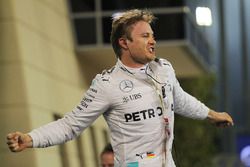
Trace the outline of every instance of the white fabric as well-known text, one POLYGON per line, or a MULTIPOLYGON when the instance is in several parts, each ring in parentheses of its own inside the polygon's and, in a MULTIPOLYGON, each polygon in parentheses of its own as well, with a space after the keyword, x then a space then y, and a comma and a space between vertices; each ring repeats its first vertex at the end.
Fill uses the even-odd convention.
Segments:
POLYGON ((175 73, 170 63, 162 58, 157 61, 153 61, 141 68, 135 69, 126 67, 118 60, 116 66, 109 70, 97 75, 90 87, 79 104, 72 111, 68 113, 61 119, 36 129, 29 133, 33 140, 33 147, 46 147, 63 143, 76 137, 98 117, 102 114, 107 122, 111 133, 111 141, 115 155, 115 167, 162 167, 164 140, 166 136, 165 124, 163 118, 164 113, 168 117, 170 136, 167 135, 167 141, 166 145, 167 149, 167 161, 164 167, 175 167, 171 153, 173 139, 174 119, 174 112, 183 116, 198 119, 206 119, 209 109, 203 104, 195 98, 185 92, 180 86, 176 78, 175 73), (157 91, 159 91, 164 101, 164 107, 161 103, 157 91), (166 91, 162 91, 162 85, 166 91), (162 108, 166 108, 165 112, 162 108))

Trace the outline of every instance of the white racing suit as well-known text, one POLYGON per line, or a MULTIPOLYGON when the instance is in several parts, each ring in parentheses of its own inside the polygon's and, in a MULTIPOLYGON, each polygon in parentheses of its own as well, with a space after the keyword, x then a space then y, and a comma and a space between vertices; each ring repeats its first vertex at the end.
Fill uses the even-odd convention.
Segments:
POLYGON ((115 155, 115 167, 175 167, 171 152, 173 139, 174 119, 174 112, 183 116, 198 119, 206 119, 209 109, 203 104, 195 98, 185 92, 180 86, 176 78, 175 73, 170 63, 163 59, 157 59, 149 63, 142 68, 134 69, 126 67, 118 60, 117 64, 111 69, 102 73, 97 75, 81 101, 72 111, 68 113, 61 119, 43 126, 34 130, 29 133, 33 140, 33 147, 46 147, 63 143, 76 137, 95 120, 98 116, 103 115, 110 129, 111 138, 111 142, 115 155))

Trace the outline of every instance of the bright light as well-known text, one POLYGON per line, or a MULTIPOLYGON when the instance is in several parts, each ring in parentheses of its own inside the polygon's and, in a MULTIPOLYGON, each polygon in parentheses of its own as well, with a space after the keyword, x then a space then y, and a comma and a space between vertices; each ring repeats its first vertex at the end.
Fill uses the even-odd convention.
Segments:
POLYGON ((196 21, 198 25, 203 26, 211 26, 212 24, 212 19, 211 10, 207 7, 197 7, 196 10, 196 21))
POLYGON ((244 147, 241 152, 240 155, 241 161, 242 161, 245 166, 246 164, 246 167, 250 167, 250 145, 249 145, 245 147, 244 147))

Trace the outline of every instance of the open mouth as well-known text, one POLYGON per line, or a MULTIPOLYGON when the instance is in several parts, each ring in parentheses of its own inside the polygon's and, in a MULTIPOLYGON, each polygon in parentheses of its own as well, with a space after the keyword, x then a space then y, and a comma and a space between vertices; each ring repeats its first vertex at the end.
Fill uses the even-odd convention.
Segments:
POLYGON ((150 47, 149 50, 150 53, 154 53, 155 52, 155 48, 154 47, 150 47))

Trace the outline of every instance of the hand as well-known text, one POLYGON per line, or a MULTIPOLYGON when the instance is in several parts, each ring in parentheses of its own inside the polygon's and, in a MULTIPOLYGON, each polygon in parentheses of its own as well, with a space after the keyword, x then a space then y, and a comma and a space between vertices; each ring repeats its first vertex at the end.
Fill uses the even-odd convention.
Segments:
POLYGON ((32 139, 28 134, 26 134, 19 132, 15 132, 13 133, 9 133, 7 136, 7 143, 10 150, 10 151, 14 152, 18 152, 22 151, 27 148, 31 148, 33 144, 32 139))
POLYGON ((216 112, 210 109, 210 110, 207 117, 210 122, 214 124, 218 127, 227 127, 232 126, 234 125, 232 117, 227 113, 225 112, 216 112))

